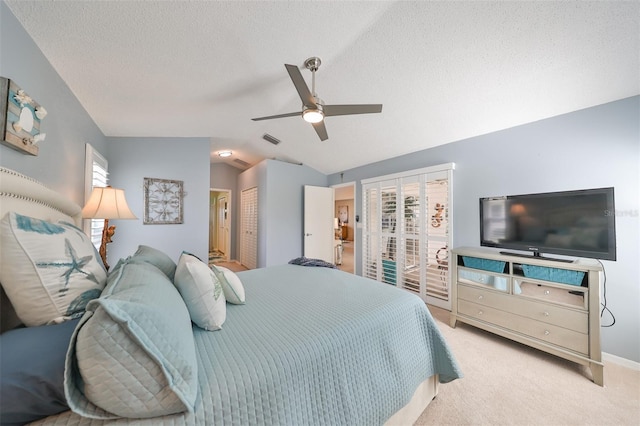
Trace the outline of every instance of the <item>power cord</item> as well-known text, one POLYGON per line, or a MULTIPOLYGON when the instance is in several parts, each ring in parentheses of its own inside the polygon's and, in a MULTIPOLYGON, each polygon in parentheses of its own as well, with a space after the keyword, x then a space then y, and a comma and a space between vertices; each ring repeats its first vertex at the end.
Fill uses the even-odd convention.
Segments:
POLYGON ((602 328, 606 328, 611 327, 616 323, 616 319, 614 315, 611 310, 607 307, 606 288, 606 284, 607 280, 606 271, 603 263, 598 259, 597 260, 602 267, 603 273, 603 304, 601 301, 602 309, 600 313, 600 317, 602 318, 605 311, 606 310, 609 314, 611 316, 612 320, 611 324, 605 325, 601 325, 602 328))

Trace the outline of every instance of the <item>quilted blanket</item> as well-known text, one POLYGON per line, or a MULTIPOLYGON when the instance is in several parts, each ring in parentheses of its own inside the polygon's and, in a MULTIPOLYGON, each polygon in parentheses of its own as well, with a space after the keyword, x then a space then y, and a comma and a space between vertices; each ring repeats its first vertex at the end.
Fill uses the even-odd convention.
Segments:
MULTIPOLYGON (((226 322, 221 330, 212 332, 193 327, 198 366, 198 393, 194 412, 149 419, 119 419, 108 424, 233 425, 380 425, 409 401, 419 383, 437 373, 442 383, 461 377, 458 366, 424 303, 416 296, 388 285, 333 269, 284 265, 238 273, 246 292, 246 305, 228 305, 226 322)), ((98 425, 104 421, 83 418, 69 411, 43 420, 40 424, 61 425, 98 425)))

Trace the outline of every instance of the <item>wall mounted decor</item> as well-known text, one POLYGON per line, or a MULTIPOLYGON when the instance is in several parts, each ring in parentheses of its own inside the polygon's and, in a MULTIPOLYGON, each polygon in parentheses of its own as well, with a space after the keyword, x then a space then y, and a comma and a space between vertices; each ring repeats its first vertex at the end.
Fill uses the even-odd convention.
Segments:
POLYGON ((144 213, 143 224, 183 224, 183 200, 184 196, 183 181, 175 180, 148 178, 144 178, 144 213))
POLYGON ((47 114, 46 110, 34 100, 12 80, 0 76, 0 142, 5 145, 23 153, 37 156, 39 151, 37 144, 45 139, 45 134, 40 132, 40 124, 47 114))
POLYGON ((338 206, 338 216, 340 223, 348 223, 348 206, 346 205, 340 205, 342 206, 338 206))

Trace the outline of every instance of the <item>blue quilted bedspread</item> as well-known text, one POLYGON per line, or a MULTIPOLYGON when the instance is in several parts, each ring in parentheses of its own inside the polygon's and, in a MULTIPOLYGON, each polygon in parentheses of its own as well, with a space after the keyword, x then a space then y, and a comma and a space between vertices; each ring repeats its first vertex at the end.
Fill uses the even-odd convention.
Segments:
MULTIPOLYGON (((409 401, 419 383, 435 373, 443 383, 462 376, 440 332, 425 305, 417 296, 391 286, 329 268, 314 268, 292 265, 283 265, 238 273, 246 290, 246 305, 227 305, 227 318, 221 331, 209 332, 193 327, 198 359, 199 391, 195 412, 152 419, 136 420, 135 424, 211 425, 380 425, 409 401)), ((67 412, 47 419, 48 424, 102 424, 67 412)), ((127 424, 124 418, 114 424, 127 424)))

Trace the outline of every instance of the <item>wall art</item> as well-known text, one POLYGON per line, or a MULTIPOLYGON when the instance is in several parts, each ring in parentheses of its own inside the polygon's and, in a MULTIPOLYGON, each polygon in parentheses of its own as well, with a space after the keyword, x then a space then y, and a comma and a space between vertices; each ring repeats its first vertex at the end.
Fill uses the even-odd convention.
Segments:
POLYGON ((25 154, 37 156, 39 152, 38 143, 44 140, 46 135, 40 131, 41 122, 47 114, 46 110, 32 98, 12 80, 0 76, 0 142, 5 145, 25 154))
POLYGON ((143 224, 183 224, 183 202, 184 196, 183 181, 175 180, 148 178, 144 178, 144 213, 143 224))

